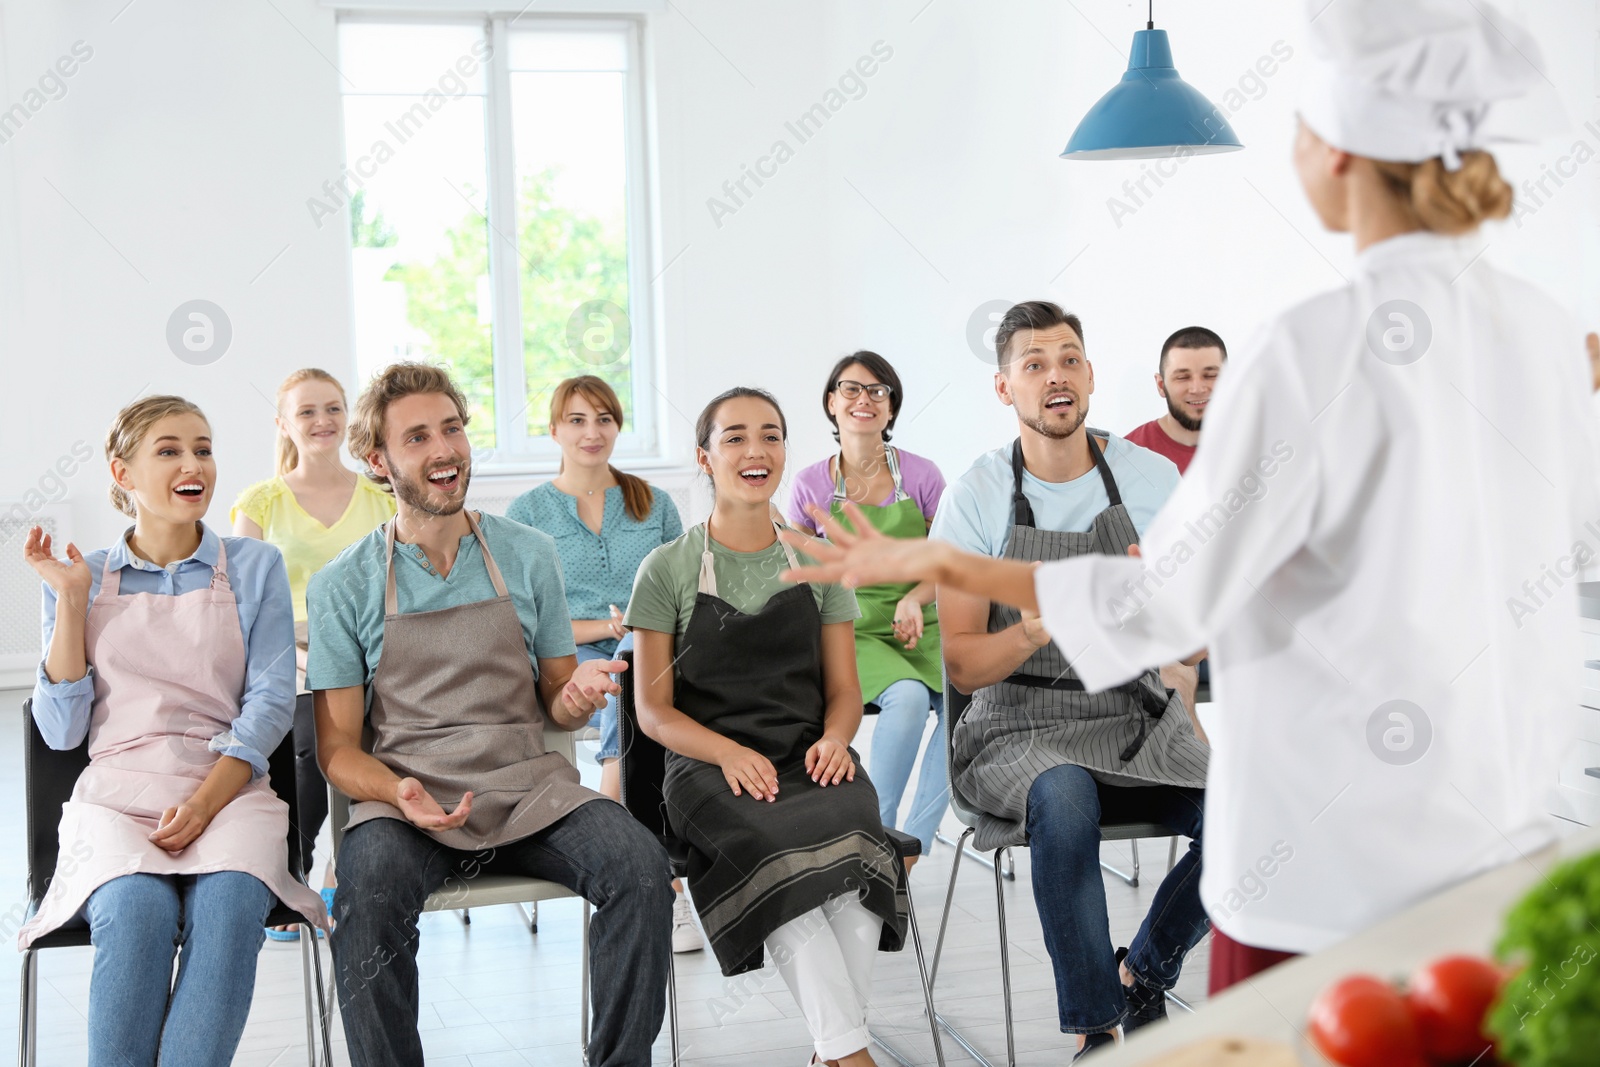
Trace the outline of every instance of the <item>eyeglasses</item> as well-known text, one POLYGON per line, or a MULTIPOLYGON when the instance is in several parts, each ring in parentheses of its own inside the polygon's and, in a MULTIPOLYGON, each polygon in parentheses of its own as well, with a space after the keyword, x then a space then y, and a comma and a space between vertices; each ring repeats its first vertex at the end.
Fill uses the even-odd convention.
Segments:
POLYGON ((875 383, 868 385, 849 380, 841 380, 835 383, 835 390, 846 399, 855 399, 861 396, 864 391, 873 402, 881 402, 889 398, 893 391, 891 387, 880 383, 875 383))

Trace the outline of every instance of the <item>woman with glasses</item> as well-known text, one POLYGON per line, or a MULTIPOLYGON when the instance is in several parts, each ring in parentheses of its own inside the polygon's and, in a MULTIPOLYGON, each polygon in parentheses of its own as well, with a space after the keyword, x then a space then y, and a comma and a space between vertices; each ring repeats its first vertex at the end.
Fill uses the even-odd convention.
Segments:
MULTIPOLYGON (((925 582, 874 586, 856 590, 861 615, 854 632, 863 699, 880 709, 872 740, 870 772, 878 788, 883 825, 897 828, 900 804, 918 754, 930 711, 937 726, 926 750, 905 831, 919 838, 927 855, 950 798, 943 747, 943 683, 934 584, 925 582)), ((887 444, 904 400, 901 380, 889 361, 872 351, 859 351, 838 361, 829 376, 822 403, 841 451, 800 471, 793 484, 788 512, 792 526, 818 532, 807 506, 815 504, 838 515, 846 499, 860 504, 874 528, 891 537, 924 539, 946 484, 935 463, 887 444)))

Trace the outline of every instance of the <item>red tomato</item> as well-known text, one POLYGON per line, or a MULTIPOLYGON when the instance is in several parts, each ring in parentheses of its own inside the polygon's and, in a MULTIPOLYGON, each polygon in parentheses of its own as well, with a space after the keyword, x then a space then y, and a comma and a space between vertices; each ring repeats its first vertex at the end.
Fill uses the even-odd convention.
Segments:
POLYGON ((1347 1067, 1426 1067, 1416 1026, 1401 994, 1389 984, 1375 977, 1358 975, 1342 979, 1325 988, 1312 1004, 1310 1014, 1310 1038, 1319 1051, 1332 1062, 1347 1067))
POLYGON ((1500 968, 1486 960, 1465 956, 1452 956, 1437 960, 1421 968, 1412 976, 1406 998, 1408 1007, 1416 1023, 1425 1053, 1433 1059, 1446 1062, 1472 1061, 1494 1043, 1482 1030, 1485 1015, 1502 987, 1503 977, 1500 968))

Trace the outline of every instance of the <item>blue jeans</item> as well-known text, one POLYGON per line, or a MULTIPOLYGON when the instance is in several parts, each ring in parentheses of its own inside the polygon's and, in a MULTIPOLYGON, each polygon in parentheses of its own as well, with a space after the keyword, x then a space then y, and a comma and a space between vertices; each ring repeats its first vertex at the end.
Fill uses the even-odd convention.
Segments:
POLYGON ((593 1067, 650 1067, 652 1046, 664 1016, 674 896, 667 855, 657 840, 619 804, 602 798, 582 805, 542 831, 502 846, 471 852, 444 847, 408 823, 384 817, 357 825, 344 836, 336 864, 340 887, 333 909, 336 924, 331 943, 340 1008, 353 1067, 423 1067, 423 1049, 417 1028, 420 1000, 416 957, 419 944, 417 917, 432 892, 459 890, 481 873, 520 875, 554 880, 596 905, 588 934, 595 1019, 586 1061, 593 1067))
POLYGON ((1170 990, 1178 980, 1185 955, 1210 929, 1200 897, 1201 849, 1204 791, 1173 786, 1119 787, 1100 784, 1082 767, 1062 764, 1040 774, 1029 789, 1026 821, 1032 865, 1033 890, 1056 980, 1060 1026, 1063 1033, 1091 1033, 1109 1030, 1121 1021, 1127 1010, 1110 936, 1105 890, 1099 867, 1100 822, 1160 822, 1192 839, 1189 847, 1161 883, 1141 927, 1129 947, 1126 965, 1137 980, 1154 989, 1170 990))
POLYGON ((931 852, 934 837, 950 801, 944 737, 944 693, 931 691, 917 679, 905 679, 889 684, 873 702, 881 709, 872 735, 870 776, 880 798, 880 817, 885 827, 896 828, 900 804, 922 741, 930 708, 935 716, 935 731, 925 750, 910 813, 904 830, 921 841, 924 856, 931 852))
POLYGON ((154 1067, 158 1058, 163 1067, 216 1067, 230 1063, 240 1040, 253 998, 258 954, 264 940, 263 925, 276 898, 263 882, 248 874, 226 871, 192 876, 163 876, 139 873, 114 878, 94 891, 85 905, 95 951, 91 977, 88 1028, 88 1063, 93 1067, 154 1067), (176 981, 171 978, 175 953, 179 959, 176 981))
MULTIPOLYGON (((606 705, 596 713, 595 723, 600 731, 600 744, 595 756, 597 762, 617 758, 620 750, 620 729, 618 721, 617 695, 608 696, 606 705)), ((606 652, 602 643, 594 643, 577 646, 576 654, 579 664, 598 659, 607 660, 616 658, 623 651, 633 649, 633 635, 631 631, 615 644, 614 652, 606 652)))

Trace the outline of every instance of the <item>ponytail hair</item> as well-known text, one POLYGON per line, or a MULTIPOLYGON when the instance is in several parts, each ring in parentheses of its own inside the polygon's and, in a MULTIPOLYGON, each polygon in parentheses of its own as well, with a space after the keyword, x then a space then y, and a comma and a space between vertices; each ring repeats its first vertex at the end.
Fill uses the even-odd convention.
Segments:
MULTIPOLYGON (((298 385, 309 380, 325 381, 338 389, 342 400, 348 410, 348 404, 342 384, 331 374, 318 368, 303 368, 290 374, 280 385, 277 392, 277 406, 279 417, 283 417, 283 404, 288 392, 298 385)), ((281 476, 293 471, 298 464, 298 450, 290 434, 280 431, 277 437, 275 459, 275 474, 281 476)))
POLYGON ((1422 225, 1429 231, 1448 236, 1465 234, 1477 228, 1482 221, 1508 218, 1513 204, 1513 188, 1501 177, 1494 156, 1486 151, 1472 150, 1461 153, 1461 167, 1453 172, 1445 168, 1441 158, 1436 157, 1419 163, 1402 163, 1372 160, 1375 169, 1402 201, 1407 203, 1422 225))
MULTIPOLYGON (((582 375, 562 380, 554 389, 551 397, 549 422, 553 428, 564 416, 567 404, 574 395, 580 396, 593 406, 598 413, 610 415, 615 421, 620 432, 624 422, 621 402, 612 387, 602 379, 593 375, 582 375)), ((608 464, 608 470, 621 488, 627 514, 635 521, 642 521, 650 514, 653 504, 653 490, 647 482, 636 476, 621 471, 614 466, 608 464)))
MULTIPOLYGON (((192 402, 174 395, 156 395, 143 398, 124 407, 117 415, 107 433, 104 445, 104 452, 107 463, 116 458, 126 463, 135 456, 141 443, 152 427, 162 419, 173 415, 194 414, 205 420, 203 412, 192 402)), ((129 517, 136 517, 136 507, 132 496, 113 480, 109 493, 111 501, 118 510, 129 517)))

